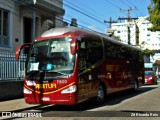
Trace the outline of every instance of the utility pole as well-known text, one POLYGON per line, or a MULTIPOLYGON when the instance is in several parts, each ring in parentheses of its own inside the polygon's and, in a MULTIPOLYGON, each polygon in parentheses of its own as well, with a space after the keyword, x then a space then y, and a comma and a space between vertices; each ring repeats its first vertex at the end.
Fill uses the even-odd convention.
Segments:
POLYGON ((128 23, 132 22, 130 21, 138 18, 131 18, 130 13, 132 10, 137 10, 137 8, 130 8, 126 10, 124 10, 120 9, 121 12, 127 12, 128 16, 127 18, 120 18, 117 20, 127 20, 128 24, 127 26, 128 36, 128 44, 130 45, 131 44, 130 41, 130 24, 128 23))
POLYGON ((112 23, 117 23, 117 21, 113 21, 111 16, 109 21, 104 20, 104 23, 109 23, 109 28, 106 29, 106 34, 110 37, 112 37, 114 33, 114 32, 111 28, 112 23))
POLYGON ((112 22, 112 18, 111 16, 109 21, 104 20, 104 23, 109 23, 109 28, 111 28, 111 24, 113 23, 117 23, 118 22, 113 20, 112 22))
POLYGON ((135 33, 136 46, 140 45, 139 44, 139 29, 135 21, 136 28, 135 33))

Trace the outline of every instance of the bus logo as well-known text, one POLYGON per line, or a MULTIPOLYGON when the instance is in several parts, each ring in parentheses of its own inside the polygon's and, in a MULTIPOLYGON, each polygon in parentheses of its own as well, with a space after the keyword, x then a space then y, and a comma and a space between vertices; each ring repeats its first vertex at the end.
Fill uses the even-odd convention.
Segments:
POLYGON ((54 83, 50 84, 36 84, 35 88, 38 89, 42 89, 51 88, 49 89, 53 88, 57 88, 56 84, 54 83))

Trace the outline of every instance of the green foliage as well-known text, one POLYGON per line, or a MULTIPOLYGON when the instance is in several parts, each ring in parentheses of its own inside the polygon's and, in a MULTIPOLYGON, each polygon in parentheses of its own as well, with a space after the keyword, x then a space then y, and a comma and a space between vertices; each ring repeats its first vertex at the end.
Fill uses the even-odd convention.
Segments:
POLYGON ((121 41, 120 37, 116 36, 113 35, 112 38, 117 41, 121 41))
POLYGON ((154 52, 152 50, 146 49, 142 51, 142 54, 145 55, 149 55, 153 56, 154 54, 154 52))
POLYGON ((148 19, 152 24, 153 25, 150 29, 149 27, 149 30, 154 31, 160 31, 160 0, 151 0, 151 2, 149 6, 148 7, 148 11, 150 15, 148 19))

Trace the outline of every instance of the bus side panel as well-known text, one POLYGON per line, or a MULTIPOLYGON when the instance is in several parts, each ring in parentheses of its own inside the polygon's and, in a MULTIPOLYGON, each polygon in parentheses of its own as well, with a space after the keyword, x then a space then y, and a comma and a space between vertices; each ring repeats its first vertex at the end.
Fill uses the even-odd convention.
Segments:
POLYGON ((105 66, 104 64, 103 71, 105 71, 105 73, 103 73, 108 84, 107 86, 108 91, 106 92, 111 93, 122 90, 129 88, 130 88, 133 83, 133 80, 131 76, 132 74, 129 68, 130 67, 128 63, 127 64, 125 60, 108 59, 106 59, 105 66))

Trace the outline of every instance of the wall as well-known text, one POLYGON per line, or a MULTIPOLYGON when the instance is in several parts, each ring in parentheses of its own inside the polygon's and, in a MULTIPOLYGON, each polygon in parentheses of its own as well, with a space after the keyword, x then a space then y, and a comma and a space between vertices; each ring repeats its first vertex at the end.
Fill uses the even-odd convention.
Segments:
POLYGON ((4 80, 6 81, 0 81, 0 101, 8 100, 12 99, 23 98, 23 80, 14 80, 10 81, 4 80))

